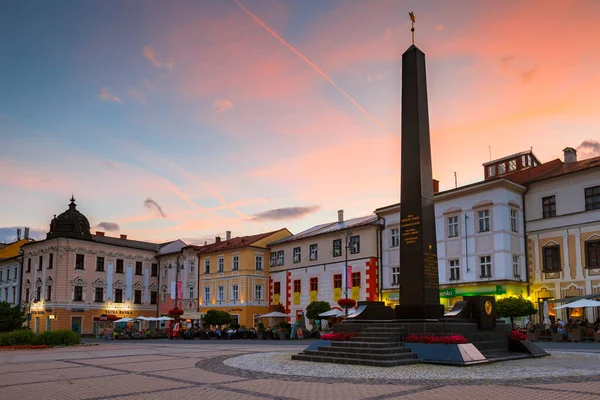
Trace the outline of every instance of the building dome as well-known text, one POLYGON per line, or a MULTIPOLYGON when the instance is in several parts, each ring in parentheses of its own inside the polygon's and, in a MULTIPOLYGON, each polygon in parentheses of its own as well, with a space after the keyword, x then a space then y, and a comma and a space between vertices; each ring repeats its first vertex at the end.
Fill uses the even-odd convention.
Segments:
POLYGON ((92 236, 90 232, 90 225, 88 219, 76 209, 75 198, 72 195, 68 210, 57 216, 55 215, 50 224, 50 230, 47 234, 47 239, 61 237, 79 239, 86 239, 91 240, 92 236))

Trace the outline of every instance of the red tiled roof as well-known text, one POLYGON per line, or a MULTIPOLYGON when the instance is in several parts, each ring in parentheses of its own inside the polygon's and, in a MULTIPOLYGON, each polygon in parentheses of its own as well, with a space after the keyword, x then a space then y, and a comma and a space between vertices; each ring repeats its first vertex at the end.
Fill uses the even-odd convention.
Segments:
POLYGON ((250 246, 254 243, 287 228, 285 228, 278 230, 265 233, 247 236, 237 237, 227 240, 222 239, 218 242, 201 246, 187 246, 194 248, 197 254, 203 254, 229 250, 243 247, 250 246))
POLYGON ((600 167, 600 156, 571 163, 563 163, 559 158, 539 165, 534 167, 501 176, 504 178, 520 184, 525 184, 543 180, 581 171, 591 168, 600 167))

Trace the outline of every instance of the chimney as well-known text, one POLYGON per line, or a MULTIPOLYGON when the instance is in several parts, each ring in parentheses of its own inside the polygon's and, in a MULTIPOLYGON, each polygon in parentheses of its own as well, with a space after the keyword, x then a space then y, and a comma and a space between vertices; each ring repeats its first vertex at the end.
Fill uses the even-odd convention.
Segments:
POLYGON ((564 155, 564 163, 568 164, 577 162, 577 153, 575 149, 570 147, 566 147, 563 151, 564 155))
POLYGON ((29 227, 25 227, 24 230, 24 239, 29 240, 29 229, 30 229, 29 227))
POLYGON ((433 179, 433 193, 435 194, 439 192, 439 180, 435 179, 433 179))
POLYGON ((216 236, 215 238, 215 242, 218 243, 222 242, 221 241, 221 240, 220 236, 216 236))
POLYGON ((96 231, 96 236, 105 236, 105 233, 100 231, 96 231))
POLYGON ((231 240, 231 231, 226 231, 226 239, 227 241, 231 240))
POLYGON ((121 234, 120 237, 120 239, 122 239, 126 240, 127 239, 127 235, 125 234, 121 234))
POLYGON ((342 223, 344 220, 344 211, 342 210, 338 210, 338 223, 342 223))
POLYGON ((205 247, 207 245, 207 241, 205 239, 204 243, 205 247))
POLYGON ((21 229, 19 228, 17 228, 17 241, 20 241, 21 239, 21 229))

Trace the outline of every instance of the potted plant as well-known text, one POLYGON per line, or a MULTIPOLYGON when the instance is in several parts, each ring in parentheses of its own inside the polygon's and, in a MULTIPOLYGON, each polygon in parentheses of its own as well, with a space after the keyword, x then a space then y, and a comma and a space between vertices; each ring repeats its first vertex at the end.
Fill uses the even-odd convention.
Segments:
POLYGON ((356 302, 354 299, 348 298, 342 298, 338 300, 338 304, 348 315, 348 309, 356 307, 356 302))
POLYGON ((463 335, 448 335, 444 336, 430 335, 421 335, 411 334, 404 338, 405 347, 410 348, 413 353, 417 354, 419 358, 425 362, 429 362, 452 365, 464 365, 487 362, 487 360, 472 343, 468 343, 468 341, 463 335))
POLYGON ((289 337, 290 329, 291 325, 284 321, 279 323, 279 327, 278 334, 280 340, 285 340, 289 337))

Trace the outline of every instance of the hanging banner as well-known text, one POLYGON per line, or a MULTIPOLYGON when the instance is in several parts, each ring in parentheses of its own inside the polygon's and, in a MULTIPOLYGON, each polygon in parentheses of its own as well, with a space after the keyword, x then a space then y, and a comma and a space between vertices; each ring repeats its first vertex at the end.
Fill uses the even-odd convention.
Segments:
POLYGON ((347 288, 351 288, 353 286, 352 283, 352 266, 348 266, 346 269, 347 279, 347 288))
POLYGON ((352 287, 351 296, 351 298, 357 301, 360 300, 360 287, 358 286, 354 287, 352 287))
POLYGON ((317 301, 317 293, 319 292, 315 291, 310 291, 310 302, 314 302, 317 301))
POLYGON ((273 297, 273 304, 275 305, 279 305, 280 303, 280 295, 278 294, 274 294, 273 297))
POLYGON ((171 281, 171 293, 170 295, 171 299, 175 299, 176 298, 175 294, 176 292, 176 288, 175 281, 171 281))
POLYGON ((182 282, 180 281, 177 282, 177 287, 178 299, 183 299, 182 284, 182 282))
POLYGON ((299 303, 300 305, 300 292, 294 292, 294 304, 298 305, 299 303))
POLYGON ((338 302, 337 301, 341 298, 342 289, 340 288, 334 288, 334 301, 338 302))

